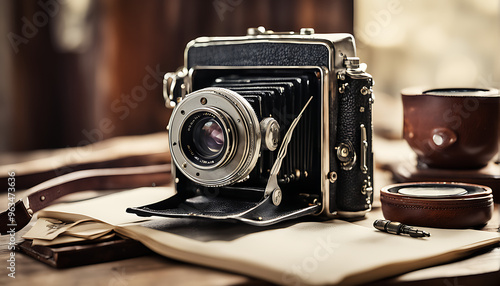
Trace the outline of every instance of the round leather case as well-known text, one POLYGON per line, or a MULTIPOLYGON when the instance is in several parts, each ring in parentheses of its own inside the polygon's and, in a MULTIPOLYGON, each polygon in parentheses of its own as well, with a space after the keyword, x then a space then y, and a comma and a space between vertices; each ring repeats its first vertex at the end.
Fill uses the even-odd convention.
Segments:
POLYGON ((460 183, 453 183, 420 182, 416 183, 406 183, 390 185, 381 189, 380 194, 383 214, 386 219, 403 223, 408 225, 417 226, 445 228, 463 228, 474 227, 484 225, 491 219, 493 210, 493 201, 492 190, 488 187, 479 185, 460 183))

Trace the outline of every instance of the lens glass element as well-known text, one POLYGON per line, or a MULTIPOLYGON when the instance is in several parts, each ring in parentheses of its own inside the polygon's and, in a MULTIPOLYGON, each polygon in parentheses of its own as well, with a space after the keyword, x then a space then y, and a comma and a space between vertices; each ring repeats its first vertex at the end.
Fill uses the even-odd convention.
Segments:
POLYGON ((199 121, 195 126, 193 132, 193 141, 199 154, 206 159, 211 159, 219 155, 223 148, 224 144, 224 134, 222 128, 218 122, 212 118, 206 118, 199 121))
POLYGON ((195 110, 188 115, 184 123, 180 133, 180 144, 186 159, 200 168, 215 168, 224 163, 227 158, 228 153, 234 148, 231 144, 232 140, 229 135, 232 133, 229 130, 231 125, 226 117, 219 111, 214 108, 204 108, 195 110))

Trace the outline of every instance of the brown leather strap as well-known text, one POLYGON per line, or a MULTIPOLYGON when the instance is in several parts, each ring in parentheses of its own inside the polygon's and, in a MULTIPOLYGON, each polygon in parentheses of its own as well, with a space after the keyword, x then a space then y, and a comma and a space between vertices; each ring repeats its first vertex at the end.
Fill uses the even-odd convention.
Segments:
POLYGON ((0 232, 2 235, 12 233, 21 229, 28 224, 33 214, 34 213, 50 205, 57 199, 68 194, 86 190, 124 189, 167 184, 171 180, 170 171, 170 164, 163 164, 159 165, 121 168, 98 169, 78 171, 54 178, 40 184, 28 190, 26 205, 20 200, 14 206, 10 206, 5 212, 0 213, 0 232))
MULTIPOLYGON (((128 167, 144 166, 164 164, 170 163, 170 155, 167 151, 161 153, 143 154, 109 159, 105 159, 95 162, 87 162, 61 166, 55 169, 48 166, 46 170, 42 170, 33 173, 31 172, 27 173, 21 171, 26 163, 17 165, 11 169, 20 171, 16 173, 16 189, 27 189, 53 178, 57 176, 61 176, 69 173, 83 170, 111 168, 128 167)), ((9 176, 6 172, 0 174, 0 185, 7 185, 9 176)), ((58 157, 54 157, 54 161, 63 160, 58 157)))
POLYGON ((11 204, 8 209, 0 214, 0 234, 2 235, 9 234, 13 235, 13 234, 21 229, 28 224, 31 219, 31 215, 28 212, 22 200, 18 200, 13 207, 11 204))

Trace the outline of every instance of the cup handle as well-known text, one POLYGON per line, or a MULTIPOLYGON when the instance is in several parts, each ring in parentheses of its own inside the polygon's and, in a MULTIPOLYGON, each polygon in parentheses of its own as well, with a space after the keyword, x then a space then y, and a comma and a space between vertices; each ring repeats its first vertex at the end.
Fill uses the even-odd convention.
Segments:
POLYGON ((455 132, 447 128, 437 128, 432 130, 432 134, 431 147, 436 150, 442 150, 454 144, 457 140, 457 136, 455 132))

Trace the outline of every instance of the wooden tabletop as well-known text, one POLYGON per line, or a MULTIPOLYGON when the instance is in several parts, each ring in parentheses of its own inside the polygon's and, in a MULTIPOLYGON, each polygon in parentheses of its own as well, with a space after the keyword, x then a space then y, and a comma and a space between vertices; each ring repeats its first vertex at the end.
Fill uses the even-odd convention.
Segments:
MULTIPOLYGON (((9 248, 10 236, 1 236, 0 241, 0 285, 265 285, 270 283, 238 274, 181 262, 153 254, 146 255, 141 257, 66 269, 55 269, 21 253, 15 253, 15 278, 9 277, 8 260, 11 254, 9 248)), ((455 286, 464 285, 499 285, 500 277, 500 245, 498 247, 472 255, 466 259, 442 265, 415 271, 396 277, 373 283, 370 285, 422 285, 422 281, 427 285, 455 286)), ((383 186, 392 183, 391 173, 377 168, 375 172, 375 190, 379 190, 383 186)), ((361 224, 371 225, 374 218, 383 218, 377 192, 376 192, 374 209, 361 224)), ((500 205, 496 203, 493 219, 482 229, 486 231, 498 231, 500 223, 500 205)), ((384 157, 384 146, 389 143, 377 141, 375 146, 383 153, 376 158, 379 162, 390 159, 384 157)), ((8 201, 6 191, 1 191, 0 196, 0 209, 6 209, 8 201)), ((27 228, 15 235, 16 242, 22 241, 21 237, 27 228)), ((387 147, 387 152, 392 152, 399 147, 387 147)), ((18 191, 16 195, 21 199, 23 191, 18 191)), ((398 160, 398 156, 391 156, 390 160, 398 160)))

